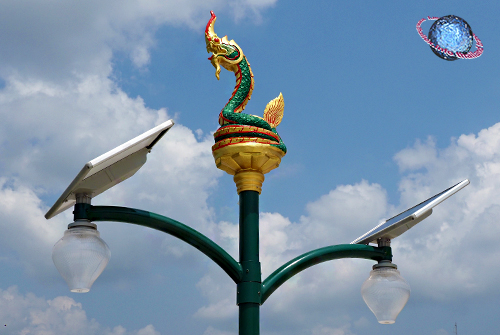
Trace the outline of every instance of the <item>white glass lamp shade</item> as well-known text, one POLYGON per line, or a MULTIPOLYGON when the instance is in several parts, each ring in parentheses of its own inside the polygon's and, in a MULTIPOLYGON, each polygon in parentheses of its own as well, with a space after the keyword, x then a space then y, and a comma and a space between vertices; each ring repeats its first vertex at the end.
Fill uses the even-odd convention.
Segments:
POLYGON ((93 283, 103 271, 108 263, 111 254, 108 246, 100 237, 99 233, 96 229, 89 226, 76 226, 65 231, 64 236, 54 245, 52 255, 53 261, 56 267, 69 286, 71 292, 84 293, 89 291, 93 283))
POLYGON ((394 264, 390 263, 375 265, 370 273, 370 277, 363 284, 361 290, 362 297, 370 309, 375 315, 379 323, 384 324, 393 324, 407 302, 410 295, 410 287, 406 280, 402 277, 394 264))

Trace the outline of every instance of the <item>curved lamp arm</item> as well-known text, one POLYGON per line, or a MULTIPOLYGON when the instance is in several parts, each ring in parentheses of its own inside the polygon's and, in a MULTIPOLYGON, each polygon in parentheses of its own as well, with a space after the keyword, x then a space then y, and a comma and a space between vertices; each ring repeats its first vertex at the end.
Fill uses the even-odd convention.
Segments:
POLYGON ((276 289, 293 276, 310 267, 323 262, 343 258, 356 258, 369 259, 378 261, 383 260, 392 260, 392 253, 390 247, 375 247, 367 245, 351 244, 343 244, 320 248, 303 254, 286 263, 275 271, 264 280, 262 287, 261 304, 263 304, 267 299, 276 289))
POLYGON ((175 220, 150 212, 131 208, 111 206, 93 206, 89 204, 80 203, 75 205, 74 218, 92 221, 108 221, 121 222, 135 224, 155 229, 167 233, 180 239, 196 248, 206 255, 222 268, 231 278, 236 283, 240 282, 243 274, 241 265, 223 249, 209 238, 189 227, 175 220))

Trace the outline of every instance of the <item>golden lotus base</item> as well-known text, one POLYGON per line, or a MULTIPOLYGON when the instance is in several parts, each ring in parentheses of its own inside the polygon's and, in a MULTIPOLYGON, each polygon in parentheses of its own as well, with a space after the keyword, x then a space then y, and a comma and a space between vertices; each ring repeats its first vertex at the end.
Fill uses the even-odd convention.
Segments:
POLYGON ((264 144, 245 142, 231 145, 216 149, 213 154, 217 168, 221 169, 231 175, 234 175, 234 180, 236 184, 238 194, 243 191, 248 190, 257 191, 260 195, 265 174, 279 166, 281 159, 285 154, 280 150, 272 146, 264 144))

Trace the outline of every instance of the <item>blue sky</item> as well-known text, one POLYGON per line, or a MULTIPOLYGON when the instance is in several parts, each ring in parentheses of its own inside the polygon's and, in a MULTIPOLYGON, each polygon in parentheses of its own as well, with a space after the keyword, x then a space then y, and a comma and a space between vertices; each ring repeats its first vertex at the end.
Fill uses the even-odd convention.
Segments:
MULTIPOLYGON (((233 74, 223 70, 218 82, 205 49, 204 28, 212 10, 217 14, 216 34, 234 39, 246 54, 255 76, 255 90, 245 112, 261 116, 268 101, 283 93, 286 111, 278 130, 289 150, 278 169, 267 174, 260 200, 261 218, 261 259, 264 277, 289 259, 314 248, 352 241, 381 221, 468 177, 472 184, 438 207, 432 216, 393 242, 394 261, 412 288, 411 298, 393 326, 379 325, 361 298, 360 289, 373 263, 361 260, 339 260, 308 269, 281 287, 262 305, 262 335, 302 334, 321 335, 387 334, 451 335, 456 321, 459 333, 495 333, 499 326, 498 316, 500 248, 496 238, 500 233, 497 221, 500 210, 500 144, 498 60, 500 35, 496 23, 500 5, 492 0, 479 3, 461 1, 369 2, 247 0, 173 1, 88 1, 78 4, 61 1, 4 1, 0 5, 0 204, 0 264, 0 334, 72 334, 139 335, 178 334, 235 335, 238 329, 234 286, 227 275, 198 251, 160 232, 118 223, 99 223, 98 228, 113 253, 109 265, 88 294, 71 294, 51 261, 51 250, 73 218, 70 209, 49 221, 42 217, 86 162, 172 117, 177 125, 156 145, 144 167, 133 177, 94 199, 93 204, 128 206, 156 212, 188 224, 216 241, 237 259, 238 199, 232 177, 216 169, 210 150, 219 112, 235 87, 233 74), (418 35, 414 26, 422 17, 452 15, 463 17, 484 44, 485 52, 479 59, 448 62, 438 58, 418 35)), ((431 22, 421 25, 426 33, 431 22)))

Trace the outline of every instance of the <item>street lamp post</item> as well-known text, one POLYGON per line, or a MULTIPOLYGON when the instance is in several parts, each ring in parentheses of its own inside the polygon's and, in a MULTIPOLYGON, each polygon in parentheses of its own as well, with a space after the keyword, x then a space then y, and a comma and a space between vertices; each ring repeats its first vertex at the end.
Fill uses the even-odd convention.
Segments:
MULTIPOLYGON (((237 303, 239 307, 239 335, 259 335, 259 308, 279 286, 294 275, 311 266, 330 260, 342 258, 361 258, 390 263, 392 256, 390 247, 377 247, 359 244, 345 244, 325 247, 308 252, 288 262, 271 274, 262 283, 259 258, 258 205, 258 191, 242 191, 240 195, 240 261, 238 262, 214 242, 195 230, 177 221, 154 213, 125 207, 103 206, 93 206, 88 203, 76 203, 74 209, 74 217, 75 223, 71 224, 64 236, 54 247, 54 262, 73 292, 88 292, 93 282, 103 269, 96 265, 99 261, 92 263, 88 259, 95 260, 99 255, 95 252, 95 247, 79 243, 72 245, 73 250, 58 248, 61 243, 67 239, 66 235, 79 227, 85 227, 95 235, 96 225, 91 222, 108 221, 130 223, 148 227, 165 232, 182 240, 198 249, 210 258, 224 270, 237 285, 237 303), (77 283, 84 286, 73 286, 72 281, 68 279, 65 273, 74 273, 79 274, 92 272, 96 276, 86 282, 77 279, 77 283), (77 262, 71 263, 67 261, 75 258, 77 262)), ((391 309, 391 301, 387 301, 386 308, 391 309)), ((102 256, 103 262, 107 263, 107 259, 102 256)))
POLYGON ((392 324, 409 298, 410 288, 393 263, 390 241, 433 213, 432 208, 468 184, 467 180, 386 221, 351 243, 324 247, 303 254, 287 262, 262 281, 259 253, 259 199, 265 174, 278 167, 287 149, 275 129, 283 116, 284 101, 281 94, 269 103, 262 118, 241 113, 249 99, 253 88, 253 75, 240 47, 233 41, 217 37, 213 30, 216 17, 213 13, 205 31, 207 50, 213 54, 209 59, 216 69, 216 75, 218 79, 221 66, 235 73, 237 82, 233 95, 218 117, 221 127, 214 135, 216 143, 212 148, 216 166, 234 177, 239 199, 239 262, 213 241, 185 224, 161 215, 137 209, 111 206, 91 206, 92 198, 133 175, 146 161, 146 157, 156 143, 174 125, 171 120, 164 123, 87 163, 44 217, 49 219, 74 205, 74 222, 68 225, 68 229, 61 240, 53 248, 53 261, 73 292, 88 292, 96 278, 102 273, 110 257, 109 249, 99 235, 95 222, 109 221, 136 224, 156 229, 176 237, 198 249, 222 268, 236 284, 236 302, 239 308, 239 335, 258 335, 260 331, 260 307, 279 286, 298 273, 316 264, 340 258, 359 258, 377 261, 362 288, 362 297, 381 323, 392 324), (377 247, 368 244, 377 242, 377 247))

